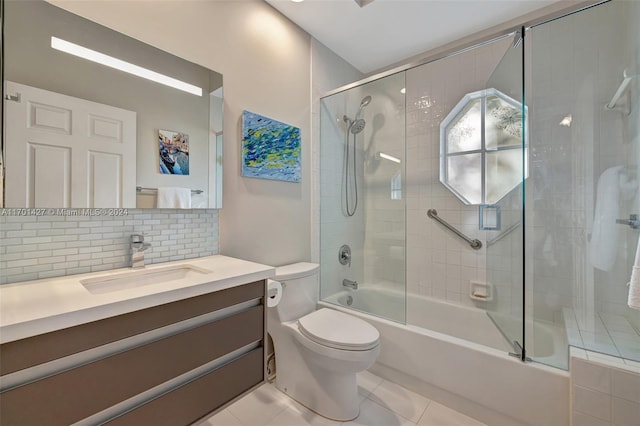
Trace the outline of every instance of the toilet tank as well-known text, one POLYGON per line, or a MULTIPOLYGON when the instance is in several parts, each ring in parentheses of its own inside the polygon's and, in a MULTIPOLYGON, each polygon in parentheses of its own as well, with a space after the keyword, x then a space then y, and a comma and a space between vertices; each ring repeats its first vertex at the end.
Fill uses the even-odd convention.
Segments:
POLYGON ((283 266, 276 268, 276 276, 272 279, 280 282, 283 286, 282 298, 276 307, 280 321, 291 321, 301 317, 315 310, 319 295, 319 264, 302 262, 283 266))

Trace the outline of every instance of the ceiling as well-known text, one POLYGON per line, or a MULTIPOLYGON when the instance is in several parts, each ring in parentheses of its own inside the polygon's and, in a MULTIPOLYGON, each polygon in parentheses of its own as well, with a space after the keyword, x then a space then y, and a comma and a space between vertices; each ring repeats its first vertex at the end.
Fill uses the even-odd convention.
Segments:
POLYGON ((270 4, 318 40, 362 72, 367 74, 440 46, 502 23, 557 2, 558 0, 361 0, 306 0, 302 2, 294 2, 290 0, 265 0, 270 4), (361 8, 358 3, 365 3, 361 8))

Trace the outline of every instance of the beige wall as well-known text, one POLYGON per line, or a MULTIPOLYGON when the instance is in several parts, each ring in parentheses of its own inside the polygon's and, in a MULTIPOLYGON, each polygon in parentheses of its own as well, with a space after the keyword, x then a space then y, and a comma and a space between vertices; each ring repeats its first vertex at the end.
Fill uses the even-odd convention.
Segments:
POLYGON ((223 254, 274 265, 310 259, 311 175, 311 103, 310 36, 260 0, 226 1, 105 1, 51 0, 50 2, 160 48, 222 73, 224 77, 224 207, 220 213, 220 250, 223 254), (302 136, 302 183, 292 183, 244 178, 240 174, 241 115, 243 108, 300 127, 302 136))

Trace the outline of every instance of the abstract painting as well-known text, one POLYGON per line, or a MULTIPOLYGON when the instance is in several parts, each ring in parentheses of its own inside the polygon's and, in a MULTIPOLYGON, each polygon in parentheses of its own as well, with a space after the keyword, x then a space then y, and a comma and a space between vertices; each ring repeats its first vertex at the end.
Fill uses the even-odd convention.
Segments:
POLYGON ((189 136, 185 133, 162 130, 158 130, 159 156, 159 166, 161 174, 189 175, 189 136))
POLYGON ((301 142, 300 129, 264 116, 247 111, 243 111, 242 122, 242 176, 291 182, 301 182, 301 142))

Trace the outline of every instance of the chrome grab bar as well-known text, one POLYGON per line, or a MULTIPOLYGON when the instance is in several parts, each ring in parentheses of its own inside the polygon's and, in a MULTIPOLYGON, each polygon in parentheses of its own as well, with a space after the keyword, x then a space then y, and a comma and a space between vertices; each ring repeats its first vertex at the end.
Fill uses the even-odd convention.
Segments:
POLYGON ((427 212, 427 216, 435 220, 462 239, 468 243, 472 249, 477 250, 482 249, 482 242, 477 239, 471 239, 459 231, 451 225, 444 220, 439 217, 435 209, 429 209, 427 212))

